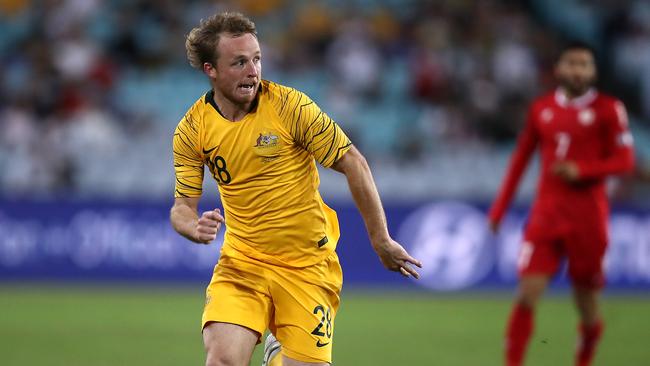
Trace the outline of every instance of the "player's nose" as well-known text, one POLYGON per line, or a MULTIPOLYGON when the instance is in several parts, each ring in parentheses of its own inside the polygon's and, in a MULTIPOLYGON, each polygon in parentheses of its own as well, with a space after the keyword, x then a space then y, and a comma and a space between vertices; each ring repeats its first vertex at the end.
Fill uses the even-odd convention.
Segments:
POLYGON ((256 64, 255 63, 251 61, 246 64, 246 70, 247 76, 252 77, 257 77, 259 73, 259 71, 256 64))

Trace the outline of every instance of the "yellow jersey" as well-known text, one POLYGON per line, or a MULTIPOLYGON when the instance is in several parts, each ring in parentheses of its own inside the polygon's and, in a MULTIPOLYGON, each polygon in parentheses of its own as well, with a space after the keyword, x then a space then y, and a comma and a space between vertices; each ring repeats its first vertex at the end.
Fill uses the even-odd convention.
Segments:
POLYGON ((207 166, 218 185, 225 213, 226 227, 223 252, 235 251, 246 256, 271 264, 293 267, 310 266, 327 258, 335 249, 339 236, 339 228, 336 213, 323 202, 318 190, 320 180, 315 162, 329 168, 350 148, 351 142, 338 125, 329 117, 306 95, 294 89, 263 80, 258 93, 256 107, 238 122, 226 120, 217 109, 212 90, 195 102, 177 126, 173 140, 174 165, 176 176, 175 197, 199 197, 202 191, 203 169, 207 166))

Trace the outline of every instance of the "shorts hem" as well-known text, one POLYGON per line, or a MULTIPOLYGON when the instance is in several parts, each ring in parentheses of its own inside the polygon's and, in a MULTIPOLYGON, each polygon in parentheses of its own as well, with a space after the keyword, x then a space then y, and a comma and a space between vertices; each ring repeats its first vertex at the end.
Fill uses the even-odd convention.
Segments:
POLYGON ((558 270, 554 269, 545 270, 541 269, 526 269, 524 270, 518 271, 518 274, 519 278, 527 277, 528 276, 545 275, 551 277, 555 276, 558 270))
POLYGON ((604 288, 606 284, 604 280, 601 280, 596 282, 588 280, 583 280, 570 278, 571 285, 575 288, 577 287, 592 290, 600 290, 604 288))
POLYGON ((266 328, 260 332, 260 331, 253 326, 248 324, 242 324, 245 322, 230 321, 226 320, 208 319, 203 321, 202 320, 202 324, 201 331, 202 333, 206 326, 212 323, 223 323, 235 325, 248 329, 258 334, 258 343, 260 343, 261 338, 264 333, 266 329, 266 328))
POLYGON ((313 363, 321 363, 325 362, 326 363, 331 364, 331 357, 327 358, 328 359, 322 358, 315 358, 287 349, 283 344, 282 349, 282 354, 289 358, 302 362, 313 363))

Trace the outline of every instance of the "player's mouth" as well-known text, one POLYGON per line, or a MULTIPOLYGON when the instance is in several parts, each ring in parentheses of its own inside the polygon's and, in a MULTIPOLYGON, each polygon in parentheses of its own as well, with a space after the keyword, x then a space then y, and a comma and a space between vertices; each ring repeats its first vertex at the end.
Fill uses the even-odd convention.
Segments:
POLYGON ((574 79, 569 82, 569 87, 573 93, 577 96, 581 95, 588 90, 589 86, 590 86, 588 82, 586 80, 580 79, 574 79))
POLYGON ((257 83, 243 83, 238 85, 238 91, 239 91, 243 94, 250 94, 254 93, 256 89, 257 83))

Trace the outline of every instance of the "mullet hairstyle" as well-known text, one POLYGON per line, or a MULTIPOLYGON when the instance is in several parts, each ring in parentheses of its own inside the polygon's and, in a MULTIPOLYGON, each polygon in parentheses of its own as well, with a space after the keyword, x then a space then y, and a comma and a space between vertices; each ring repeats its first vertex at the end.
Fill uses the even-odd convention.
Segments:
POLYGON ((242 14, 237 12, 221 12, 213 15, 206 19, 202 19, 198 27, 193 28, 187 36, 185 44, 187 57, 191 66, 199 70, 203 70, 203 63, 215 64, 219 56, 217 52, 217 48, 221 33, 227 33, 237 37, 248 33, 257 37, 255 24, 248 18, 242 14))

